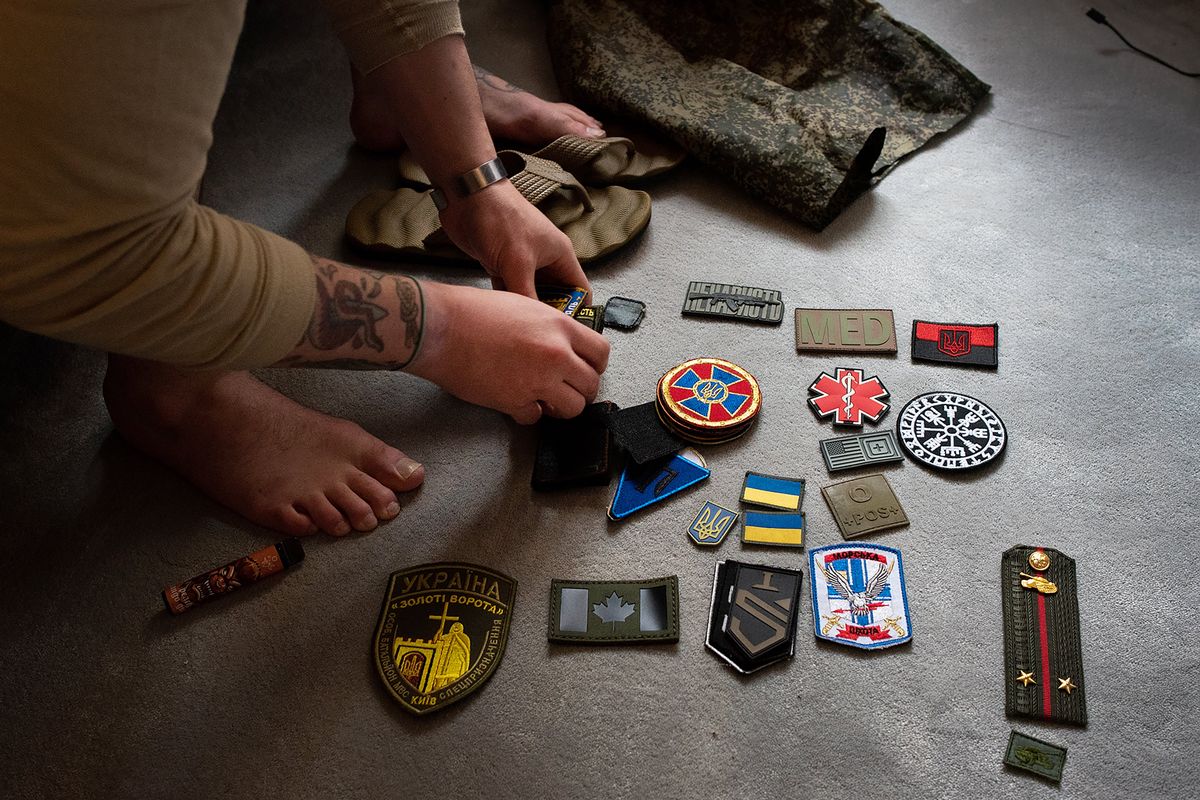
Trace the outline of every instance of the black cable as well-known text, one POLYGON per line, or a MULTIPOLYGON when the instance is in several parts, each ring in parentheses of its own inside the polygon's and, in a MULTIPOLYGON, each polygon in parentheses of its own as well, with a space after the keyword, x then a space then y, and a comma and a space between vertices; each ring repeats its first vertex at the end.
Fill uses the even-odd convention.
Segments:
POLYGON ((1096 22, 1109 28, 1132 50, 1184 76, 1193 78, 1200 77, 1200 72, 1188 72, 1181 69, 1148 52, 1137 47, 1130 42, 1113 26, 1107 20, 1104 14, 1094 8, 1090 8, 1085 15, 1096 22))

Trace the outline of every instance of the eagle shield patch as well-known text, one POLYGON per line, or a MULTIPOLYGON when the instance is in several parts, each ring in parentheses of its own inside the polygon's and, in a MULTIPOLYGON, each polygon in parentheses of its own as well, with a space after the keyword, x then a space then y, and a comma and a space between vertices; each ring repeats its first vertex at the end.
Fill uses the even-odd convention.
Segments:
POLYGON ((816 638, 864 649, 880 649, 906 643, 912 638, 900 550, 875 544, 854 543, 829 545, 810 551, 811 580, 816 638))
POLYGON ((483 567, 462 563, 433 563, 392 573, 376 630, 373 650, 376 669, 393 697, 410 713, 421 715, 436 711, 470 694, 488 680, 501 661, 507 640, 516 585, 513 579, 483 567))

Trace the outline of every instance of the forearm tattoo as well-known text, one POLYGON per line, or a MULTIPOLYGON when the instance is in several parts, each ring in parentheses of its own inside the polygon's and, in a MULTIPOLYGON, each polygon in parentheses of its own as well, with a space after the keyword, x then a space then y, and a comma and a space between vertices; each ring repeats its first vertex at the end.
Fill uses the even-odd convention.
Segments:
POLYGON ((400 315, 405 325, 405 347, 412 347, 414 356, 419 345, 423 326, 423 303, 419 303, 417 295, 419 288, 415 281, 405 280, 396 282, 396 288, 400 303, 400 315))
POLYGON ((318 306, 306 334, 307 342, 317 350, 336 350, 348 344, 354 349, 368 348, 382 353, 385 344, 378 332, 378 324, 389 315, 387 310, 376 301, 382 290, 380 278, 361 272, 355 280, 342 277, 337 264, 313 259, 319 278, 317 282, 318 306))
MULTIPOLYGON (((418 282, 406 277, 393 277, 377 272, 342 267, 335 262, 313 256, 318 294, 314 314, 298 346, 306 346, 318 351, 341 351, 338 355, 328 358, 294 355, 279 363, 284 366, 300 366, 337 369, 401 369, 409 363, 419 347, 423 323, 423 306, 418 282), (404 361, 375 359, 355 356, 354 351, 384 352, 387 345, 385 320, 394 313, 385 306, 388 294, 383 284, 392 280, 399 301, 398 316, 403 329, 404 347, 411 352, 404 361)), ((393 335, 398 332, 393 325, 393 335)))
POLYGON ((478 83, 482 85, 499 91, 513 93, 525 93, 525 90, 490 72, 483 68, 476 65, 472 65, 478 83))

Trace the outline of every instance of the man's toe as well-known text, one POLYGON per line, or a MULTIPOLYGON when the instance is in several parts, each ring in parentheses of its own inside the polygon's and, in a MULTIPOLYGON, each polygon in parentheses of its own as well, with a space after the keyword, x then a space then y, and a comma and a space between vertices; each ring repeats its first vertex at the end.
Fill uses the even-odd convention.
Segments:
POLYGON ((563 110, 565 114, 576 121, 598 129, 603 127, 599 120, 575 106, 570 104, 562 103, 558 107, 563 110))
POLYGON ((297 504, 303 512, 309 516, 321 531, 336 536, 343 536, 349 533, 352 529, 349 523, 340 510, 323 494, 316 494, 301 501, 297 504))
POLYGON ((326 492, 326 496, 350 523, 355 530, 362 532, 373 530, 378 526, 378 521, 370 504, 345 483, 331 488, 326 492))
POLYGON ((308 515, 299 510, 294 506, 280 506, 266 515, 266 526, 293 536, 305 536, 312 535, 318 532, 318 527, 308 515))
POLYGON ((347 479, 348 486, 360 497, 366 501, 378 520, 389 520, 397 516, 400 508, 394 491, 370 476, 362 472, 357 472, 347 479))
POLYGON ((364 472, 388 488, 396 492, 405 492, 414 490, 423 482, 425 474, 423 465, 393 447, 387 447, 370 456, 364 467, 364 472))

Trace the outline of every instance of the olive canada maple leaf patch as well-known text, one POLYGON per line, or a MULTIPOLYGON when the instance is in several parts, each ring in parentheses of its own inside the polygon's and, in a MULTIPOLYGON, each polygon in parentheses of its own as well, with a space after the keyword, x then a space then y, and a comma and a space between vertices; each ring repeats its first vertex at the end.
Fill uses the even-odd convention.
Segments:
POLYGON ((636 604, 627 604, 621 596, 614 592, 602 603, 593 604, 593 613, 604 622, 613 623, 615 629, 616 623, 625 621, 636 609, 636 604))

